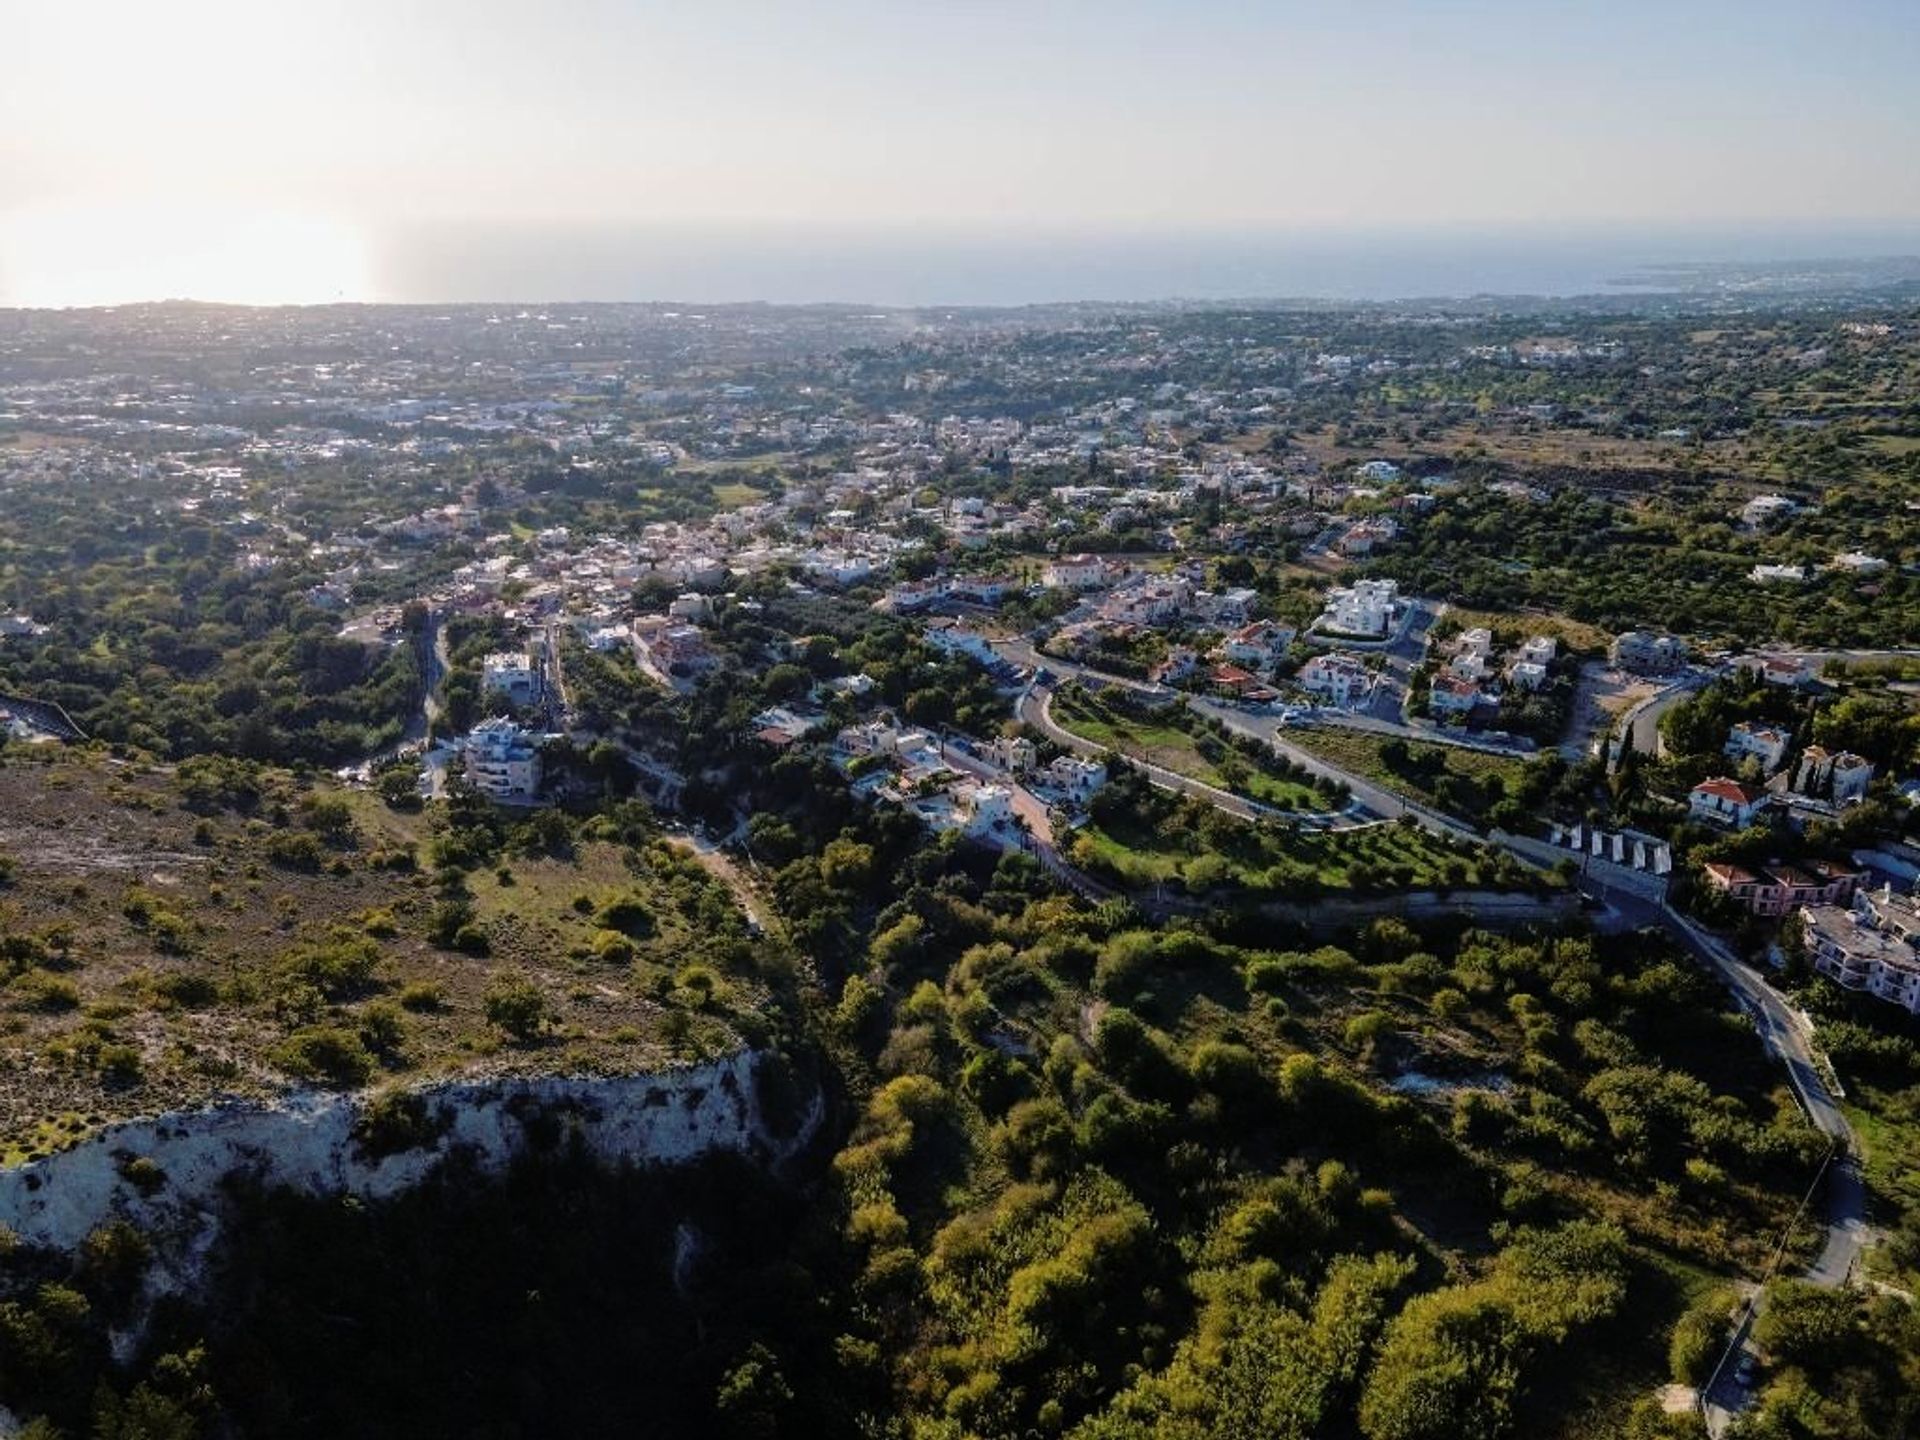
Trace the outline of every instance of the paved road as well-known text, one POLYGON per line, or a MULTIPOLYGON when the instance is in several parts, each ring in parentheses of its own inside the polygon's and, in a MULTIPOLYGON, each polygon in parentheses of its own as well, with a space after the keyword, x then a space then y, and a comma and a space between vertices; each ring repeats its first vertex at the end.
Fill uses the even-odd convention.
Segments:
MULTIPOLYGON (((1828 1237, 1806 1277, 1820 1284, 1839 1285, 1851 1275, 1872 1232, 1867 1220, 1865 1190, 1853 1153, 1856 1148, 1851 1128, 1830 1090, 1815 1055, 1810 1022, 1718 938, 1665 903, 1628 889, 1608 886, 1602 877, 1586 876, 1581 886, 1636 925, 1664 928, 1708 967, 1752 1018, 1766 1050, 1783 1064, 1795 1093, 1812 1124, 1843 1149, 1830 1168, 1822 1201, 1828 1237)), ((1287 743, 1277 716, 1252 715, 1221 702, 1193 696, 1187 703, 1196 713, 1221 720, 1229 728, 1264 741, 1314 774, 1345 783, 1359 803, 1387 819, 1407 815, 1438 834, 1480 840, 1489 839, 1454 819, 1403 797, 1287 743)), ((1078 665, 1035 656, 1025 642, 1013 642, 1004 652, 1015 663, 1042 663, 1060 672, 1114 683, 1114 678, 1078 665)), ((1084 749, 1089 743, 1053 725, 1042 701, 1022 715, 1061 743, 1084 749)), ((1539 865, 1539 857, 1522 844, 1496 834, 1490 838, 1526 863, 1539 865)))

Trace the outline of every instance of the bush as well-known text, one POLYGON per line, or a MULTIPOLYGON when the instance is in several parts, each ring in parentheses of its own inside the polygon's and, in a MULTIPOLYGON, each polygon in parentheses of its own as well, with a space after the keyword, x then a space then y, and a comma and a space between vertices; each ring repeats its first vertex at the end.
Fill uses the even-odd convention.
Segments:
POLYGON ((526 1043, 538 1037, 554 1020, 552 1010, 543 992, 527 977, 508 977, 496 981, 483 996, 483 1012, 488 1023, 497 1027, 515 1041, 526 1043))
POLYGON ((365 1083, 375 1069, 375 1060, 355 1033, 338 1027, 317 1025, 305 1027, 295 1032, 272 1051, 270 1059, 281 1069, 296 1079, 337 1088, 351 1088, 365 1083))
POLYGON ((379 1095, 370 1100, 355 1123, 353 1134, 363 1156, 371 1160, 430 1146, 451 1127, 453 1117, 443 1110, 430 1109, 425 1097, 413 1092, 399 1091, 379 1095))

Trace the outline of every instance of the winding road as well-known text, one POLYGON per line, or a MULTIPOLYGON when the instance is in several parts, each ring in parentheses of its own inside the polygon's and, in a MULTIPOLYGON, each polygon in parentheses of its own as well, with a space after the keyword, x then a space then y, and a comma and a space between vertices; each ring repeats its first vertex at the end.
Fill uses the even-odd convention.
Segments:
MULTIPOLYGON (((1834 1147, 1819 1199, 1826 1227, 1826 1240, 1804 1278, 1829 1287, 1848 1283, 1872 1234, 1853 1130, 1834 1096, 1814 1047, 1811 1022, 1719 938, 1670 906, 1664 898, 1609 883, 1602 874, 1586 874, 1580 878, 1581 889, 1634 928, 1662 928, 1717 977, 1751 1019, 1767 1053, 1780 1062, 1808 1120, 1834 1147)), ((1450 816, 1402 797, 1287 742, 1278 717, 1252 714, 1216 700, 1191 695, 1183 701, 1192 711, 1267 744, 1317 777, 1344 783, 1360 806, 1385 819, 1408 816, 1438 834, 1500 845, 1528 865, 1539 866, 1538 844, 1496 832, 1486 836, 1450 816)), ((1075 679, 1145 691, 1156 688, 1036 653, 1029 642, 999 641, 995 647, 1010 663, 1048 669, 1075 679)), ((1051 688, 1034 684, 1021 694, 1016 714, 1059 744, 1084 752, 1106 749, 1059 726, 1050 715, 1051 688)), ((1152 766, 1154 783, 1196 794, 1228 812, 1253 818, 1266 807, 1152 766)), ((1710 1388, 1709 1409, 1736 1410, 1745 1394, 1730 1371, 1710 1388)))

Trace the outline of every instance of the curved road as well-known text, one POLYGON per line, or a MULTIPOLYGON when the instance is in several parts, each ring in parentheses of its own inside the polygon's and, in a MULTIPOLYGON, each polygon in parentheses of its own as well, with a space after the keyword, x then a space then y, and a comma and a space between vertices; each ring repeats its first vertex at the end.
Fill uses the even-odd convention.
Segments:
MULTIPOLYGON (((1791 1085, 1810 1122, 1834 1143, 1835 1155, 1827 1171, 1823 1204, 1828 1237, 1805 1278, 1828 1287, 1847 1283, 1872 1235, 1853 1133, 1816 1059, 1810 1022, 1716 936, 1660 900, 1607 884, 1598 876, 1586 876, 1582 886, 1632 923, 1667 930, 1716 975, 1750 1017, 1766 1050, 1783 1064, 1791 1085)), ((1498 834, 1487 837, 1447 815, 1406 799, 1281 740, 1282 727, 1276 717, 1250 715, 1234 707, 1201 697, 1188 697, 1189 709, 1266 743, 1314 775, 1346 784, 1356 800, 1374 813, 1392 819, 1406 814, 1438 834, 1504 844, 1523 861, 1537 866, 1539 860, 1498 834)), ((1037 655, 1024 641, 997 646, 1015 664, 1042 665, 1063 674, 1143 691, 1154 688, 1082 666, 1037 655)), ((1058 726, 1046 711, 1051 691, 1031 686, 1021 697, 1018 714, 1058 742, 1081 751, 1105 749, 1058 726)), ((1242 815, 1255 814, 1253 803, 1164 771, 1168 786, 1189 791, 1242 815)))

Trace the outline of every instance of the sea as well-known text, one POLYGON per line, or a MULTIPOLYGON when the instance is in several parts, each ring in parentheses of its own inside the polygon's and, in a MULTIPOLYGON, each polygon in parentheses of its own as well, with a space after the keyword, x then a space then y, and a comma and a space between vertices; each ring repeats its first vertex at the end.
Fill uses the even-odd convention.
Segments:
POLYGON ((1669 290, 1699 284, 1703 267, 1743 267, 1788 283, 1801 271, 1906 257, 1905 269, 1920 275, 1920 223, 1650 227, 1395 228, 1181 232, 1076 231, 1006 224, 961 229, 839 228, 818 226, 552 225, 452 222, 376 232, 371 236, 371 295, 355 297, 402 303, 612 301, 843 303, 909 307, 1275 298, 1364 301, 1491 296, 1569 297, 1669 290))

